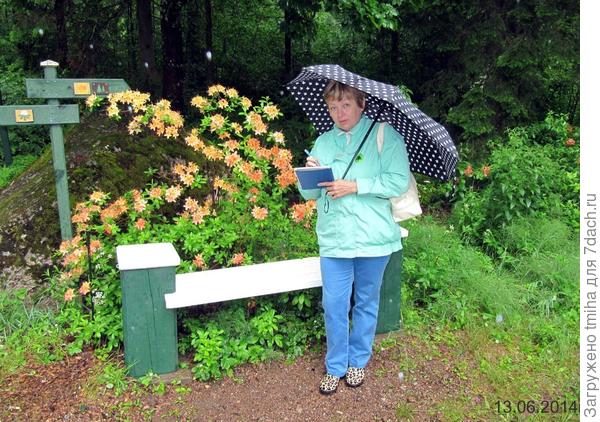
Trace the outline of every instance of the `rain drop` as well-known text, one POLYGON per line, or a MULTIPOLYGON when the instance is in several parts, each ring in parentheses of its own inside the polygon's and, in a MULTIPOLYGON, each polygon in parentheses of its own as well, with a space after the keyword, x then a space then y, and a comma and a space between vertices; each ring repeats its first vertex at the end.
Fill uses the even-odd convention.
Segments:
POLYGON ((504 319, 502 314, 498 314, 496 317, 496 323, 500 324, 502 323, 504 319))
POLYGON ((45 35, 44 34, 44 30, 41 28, 38 29, 38 34, 41 36, 45 35))
POLYGON ((148 62, 144 62, 144 66, 147 70, 149 67, 149 63, 148 62))
POLYGON ((89 48, 92 49, 94 49, 94 45, 93 44, 89 44, 89 48))
POLYGON ((207 50, 205 54, 208 61, 211 61, 212 57, 212 52, 209 50, 207 50))
POLYGON ((279 93, 282 97, 284 95, 284 91, 282 90, 280 90, 279 93))
POLYGON ((403 372, 399 372, 398 375, 399 381, 401 381, 401 383, 404 379, 404 374, 403 372))

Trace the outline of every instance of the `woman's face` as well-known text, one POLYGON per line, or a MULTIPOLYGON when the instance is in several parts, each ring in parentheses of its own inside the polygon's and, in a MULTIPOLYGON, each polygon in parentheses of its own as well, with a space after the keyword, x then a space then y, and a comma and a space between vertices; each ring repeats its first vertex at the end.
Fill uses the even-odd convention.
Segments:
POLYGON ((331 100, 327 101, 328 109, 331 117, 335 124, 343 131, 348 131, 356 125, 360 119, 364 108, 359 106, 355 98, 347 95, 346 95, 340 100, 331 100))

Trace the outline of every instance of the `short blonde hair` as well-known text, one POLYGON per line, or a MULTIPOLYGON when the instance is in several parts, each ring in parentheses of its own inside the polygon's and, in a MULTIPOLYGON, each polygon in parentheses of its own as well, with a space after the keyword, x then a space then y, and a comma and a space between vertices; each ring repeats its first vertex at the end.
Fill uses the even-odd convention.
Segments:
POLYGON ((326 102, 331 100, 335 100, 340 101, 346 96, 354 98, 360 108, 365 108, 366 93, 348 85, 342 83, 334 80, 330 80, 326 86, 324 90, 324 98, 326 102))

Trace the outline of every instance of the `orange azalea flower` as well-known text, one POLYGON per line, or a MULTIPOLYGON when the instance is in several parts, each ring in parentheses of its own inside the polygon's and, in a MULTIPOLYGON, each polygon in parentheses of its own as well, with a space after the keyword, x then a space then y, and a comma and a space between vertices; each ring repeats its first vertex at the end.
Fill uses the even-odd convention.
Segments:
POLYGON ((266 208, 255 206, 252 211, 252 216, 257 220, 262 220, 266 219, 268 215, 268 211, 266 208))
POLYGON ((226 99, 222 98, 218 101, 217 106, 217 107, 221 109, 225 109, 229 104, 229 103, 226 99))
POLYGON ((140 198, 134 202, 134 207, 133 207, 136 212, 140 213, 144 211, 146 207, 147 203, 147 201, 142 198, 140 198))
POLYGON ((572 138, 570 138, 566 140, 565 143, 566 146, 569 147, 576 145, 576 141, 572 138))
POLYGON ((226 91, 225 87, 220 84, 216 84, 208 88, 208 94, 209 96, 213 96, 219 93, 225 93, 226 91))
POLYGON ((87 97, 85 101, 86 107, 90 108, 93 106, 97 99, 98 98, 96 94, 91 94, 91 95, 87 97))
POLYGON ((192 222, 197 225, 201 224, 206 216, 210 214, 210 209, 207 207, 200 207, 192 213, 192 222))
POLYGON ((470 165, 469 164, 465 170, 464 170, 463 174, 468 177, 472 176, 474 172, 472 166, 470 165))
POLYGON ((158 199, 162 197, 163 193, 163 191, 161 187, 155 187, 151 189, 149 193, 150 198, 154 199, 158 199))
POLYGON ((231 127, 234 131, 235 133, 239 135, 242 131, 242 127, 239 123, 233 122, 235 123, 231 123, 231 127))
POLYGON ((252 126, 255 134, 258 135, 262 134, 267 133, 268 128, 266 124, 265 124, 261 121, 262 122, 258 122, 252 126))
POLYGON ((96 239, 90 241, 90 250, 93 255, 96 251, 98 251, 102 246, 102 244, 100 240, 96 239))
POLYGON ((186 173, 186 168, 184 164, 180 162, 179 162, 172 167, 172 172, 177 175, 180 176, 186 173))
POLYGON ((85 295, 90 292, 91 288, 90 287, 90 283, 88 282, 83 282, 79 289, 79 293, 82 295, 85 295))
POLYGON ((198 209, 199 205, 197 200, 189 197, 185 199, 184 208, 184 209, 188 211, 193 212, 198 209))
POLYGON ((192 174, 187 173, 181 176, 180 175, 180 179, 183 184, 188 187, 192 185, 194 182, 195 178, 196 177, 192 174))
POLYGON ((233 150, 237 150, 239 147, 239 142, 234 140, 229 140, 224 143, 224 144, 226 147, 233 151, 233 150))
POLYGON ((203 149, 203 154, 209 159, 213 161, 219 160, 223 159, 223 152, 217 148, 213 146, 208 146, 203 149))
POLYGON ((246 109, 250 108, 252 104, 251 101, 251 100, 244 96, 245 97, 241 97, 241 101, 240 99, 243 108, 246 109))
POLYGON ((172 203, 176 201, 177 199, 181 194, 181 187, 178 185, 174 186, 172 186, 168 188, 165 194, 165 197, 166 201, 172 203))
POLYGON ((285 188, 296 183, 296 178, 293 169, 291 170, 282 171, 276 178, 281 188, 285 188))
POLYGON ((484 177, 488 177, 491 171, 491 167, 486 165, 482 167, 482 172, 484 176, 484 177))
POLYGON ((231 263, 234 265, 240 265, 244 262, 245 258, 245 254, 243 253, 236 253, 231 260, 231 263))
POLYGON ((248 147, 255 151, 259 149, 261 146, 260 140, 259 140, 256 138, 249 138, 247 142, 248 147))
POLYGON ((193 264, 198 268, 205 269, 206 267, 206 265, 203 259, 202 254, 198 254, 194 257, 193 264))
POLYGON ((283 144, 285 140, 283 133, 279 131, 277 131, 272 133, 273 138, 276 143, 283 144))
POLYGON ((271 104, 264 107, 263 111, 266 115, 268 119, 268 120, 272 120, 276 118, 279 114, 279 110, 277 106, 271 104))
POLYGON ((260 191, 257 187, 251 187, 248 192, 249 192, 250 194, 257 195, 261 192, 260 191))
POLYGON ((96 191, 92 193, 89 198, 91 202, 100 202, 106 199, 107 198, 107 194, 101 191, 96 191))
POLYGON ((230 154, 225 157, 225 162, 228 167, 232 167, 238 162, 242 159, 241 158, 237 153, 232 153, 234 154, 230 154))
POLYGON ((211 132, 214 132, 222 128, 225 122, 225 118, 221 115, 219 114, 215 114, 211 116, 210 121, 211 119, 210 128, 211 132))
POLYGON ((185 139, 186 144, 191 147, 196 151, 198 151, 202 149, 205 145, 203 141, 199 139, 197 132, 197 129, 193 129, 192 131, 185 139))
POLYGON ((64 300, 67 302, 72 301, 75 295, 74 290, 75 289, 70 288, 68 289, 67 289, 64 295, 64 300))
POLYGON ((258 199, 256 196, 253 195, 249 197, 248 200, 251 203, 256 203, 258 199))
POLYGON ((271 151, 269 149, 263 148, 262 147, 257 150, 256 151, 257 157, 260 158, 266 159, 270 159, 272 155, 271 151))
POLYGON ((304 221, 306 217, 309 217, 313 214, 316 207, 316 201, 311 200, 304 203, 296 204, 292 205, 292 216, 293 220, 297 223, 304 221))
POLYGON ((132 197, 135 201, 140 200, 142 195, 140 190, 138 189, 134 189, 130 191, 132 192, 131 193, 132 197))
POLYGON ((199 170, 199 169, 198 165, 194 162, 190 161, 187 166, 186 171, 193 174, 197 174, 199 170))
POLYGON ((135 224, 136 229, 141 231, 142 230, 146 227, 147 222, 146 220, 142 218, 138 218, 135 224))
POLYGON ((256 183, 260 183, 261 182, 263 178, 263 174, 261 170, 259 169, 257 169, 250 174, 249 177, 252 181, 256 183))
POLYGON ((89 211, 86 209, 77 213, 72 216, 72 222, 75 224, 79 224, 88 222, 90 219, 89 211))
POLYGON ((228 97, 233 98, 237 98, 239 95, 237 90, 233 88, 228 88, 225 93, 228 97))
POLYGON ((209 100, 206 98, 202 96, 196 96, 192 98, 191 103, 194 107, 196 107, 201 110, 203 110, 208 104, 209 106, 209 100))

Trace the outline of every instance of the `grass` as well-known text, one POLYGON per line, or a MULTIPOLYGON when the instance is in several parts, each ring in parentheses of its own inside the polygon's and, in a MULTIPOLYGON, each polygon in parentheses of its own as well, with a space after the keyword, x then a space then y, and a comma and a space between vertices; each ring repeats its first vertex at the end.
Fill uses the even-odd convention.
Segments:
POLYGON ((0 167, 0 190, 6 187, 35 161, 37 157, 33 155, 19 155, 13 158, 12 165, 7 167, 5 166, 0 167))
POLYGON ((26 290, 16 290, 14 291, 0 291, 0 377, 15 371, 26 363, 28 359, 38 363, 48 363, 60 360, 65 356, 64 343, 64 334, 62 329, 55 320, 56 309, 44 309, 34 304, 26 304, 26 290))

